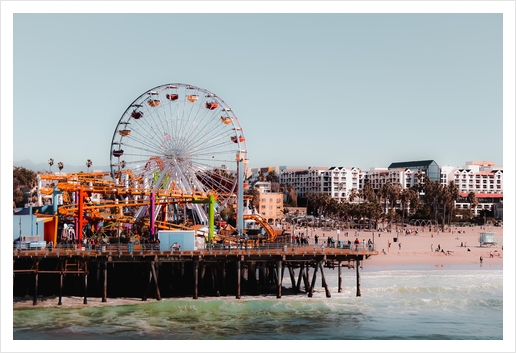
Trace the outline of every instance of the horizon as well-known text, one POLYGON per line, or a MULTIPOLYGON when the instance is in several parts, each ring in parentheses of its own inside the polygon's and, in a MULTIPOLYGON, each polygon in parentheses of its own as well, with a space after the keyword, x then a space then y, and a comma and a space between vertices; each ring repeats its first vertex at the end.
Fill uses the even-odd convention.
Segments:
MULTIPOLYGON (((49 167, 48 161, 36 163, 31 160, 13 161, 13 167, 23 167, 38 173, 41 172, 46 172, 50 171, 49 167), (19 163, 28 163, 32 167, 27 167, 19 163), (34 169, 35 167, 42 168, 37 170, 34 169)), ((319 165, 315 166, 296 166, 288 164, 282 165, 272 165, 249 168, 247 168, 248 173, 252 169, 257 169, 271 167, 279 167, 284 166, 288 167, 287 170, 294 169, 304 169, 313 168, 317 169, 320 168, 322 169, 335 167, 354 168, 355 166, 338 165, 324 166, 319 165)), ((467 162, 493 162, 489 160, 482 161, 478 160, 470 160, 466 161, 461 165, 453 165, 445 164, 441 165, 436 162, 439 167, 448 166, 456 168, 463 168, 468 166, 467 162)), ((78 165, 69 165, 67 166, 73 170, 66 170, 67 165, 65 164, 63 169, 61 172, 65 173, 68 172, 72 172, 85 171, 82 169, 89 169, 78 165)), ((385 166, 371 167, 367 169, 357 167, 362 171, 366 172, 376 168, 379 169, 388 168, 391 163, 421 161, 422 159, 407 161, 394 161, 385 166)), ((93 164, 90 168, 90 172, 101 171, 106 172, 110 172, 110 165, 101 165, 96 168, 93 164)), ((53 172, 57 172, 57 163, 60 161, 54 161, 53 172)), ((503 168, 503 165, 498 165, 496 164, 490 168, 503 168)))

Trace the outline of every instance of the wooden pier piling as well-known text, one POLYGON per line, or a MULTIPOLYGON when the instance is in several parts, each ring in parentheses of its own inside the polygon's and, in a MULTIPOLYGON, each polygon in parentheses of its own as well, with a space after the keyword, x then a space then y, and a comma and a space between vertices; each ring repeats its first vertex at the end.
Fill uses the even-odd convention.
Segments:
POLYGON ((102 302, 106 302, 108 297, 141 297, 144 302, 151 295, 158 301, 165 297, 189 297, 233 295, 239 300, 243 295, 274 294, 279 299, 286 293, 290 295, 301 293, 313 298, 319 270, 326 297, 331 297, 325 270, 338 268, 338 291, 342 293, 342 267, 356 268, 356 296, 361 296, 360 270, 365 259, 378 252, 336 249, 328 248, 324 250, 308 248, 292 248, 278 247, 278 249, 262 249, 232 250, 160 251, 139 250, 131 252, 118 248, 105 251, 66 251, 54 248, 52 252, 22 251, 14 252, 13 261, 13 296, 29 295, 33 297, 33 305, 36 305, 38 296, 60 295, 58 305, 62 305, 63 296, 83 296, 83 303, 87 304, 90 298, 97 297, 102 298, 102 302), (283 288, 286 269, 289 273, 291 290, 283 288), (53 281, 46 281, 53 274, 59 275, 58 285, 52 286, 53 281), (92 281, 98 285, 87 286, 92 281), (160 269, 166 276, 159 276, 160 269), (97 269, 90 273, 89 268, 97 269), (343 266, 343 260, 349 264, 343 266), (32 276, 23 277, 24 273, 32 276))
POLYGON ((278 259, 276 269, 277 267, 277 298, 281 298, 282 294, 282 272, 283 274, 282 265, 282 261, 278 259))
POLYGON ((236 263, 237 273, 237 288, 236 299, 240 299, 241 297, 241 286, 240 288, 241 282, 241 261, 239 260, 238 259, 236 263))
POLYGON ((341 293, 342 291, 342 264, 340 260, 338 263, 338 293, 341 293))
POLYGON ((361 296, 360 279, 360 259, 357 259, 356 262, 356 296, 359 297, 361 296))

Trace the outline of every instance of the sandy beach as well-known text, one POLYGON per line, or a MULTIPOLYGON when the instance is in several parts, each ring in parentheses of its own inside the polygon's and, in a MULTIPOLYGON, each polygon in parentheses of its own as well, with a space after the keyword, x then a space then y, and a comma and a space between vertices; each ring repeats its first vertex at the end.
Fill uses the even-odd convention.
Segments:
POLYGON ((314 229, 306 228, 296 229, 296 234, 303 233, 310 236, 310 243, 313 244, 315 233, 319 236, 319 244, 326 241, 328 237, 333 237, 335 241, 354 242, 356 238, 367 243, 369 239, 375 243, 379 255, 371 257, 365 261, 366 265, 428 264, 437 266, 447 264, 480 264, 480 257, 482 257, 482 264, 503 264, 503 227, 467 227, 453 228, 451 232, 433 232, 419 228, 406 228, 413 231, 408 234, 402 231, 394 243, 394 239, 397 235, 396 231, 389 232, 344 230, 337 234, 336 230, 329 230, 318 228, 314 229), (493 232, 497 244, 480 246, 479 239, 481 232, 493 232), (438 246, 443 251, 437 252, 438 246))

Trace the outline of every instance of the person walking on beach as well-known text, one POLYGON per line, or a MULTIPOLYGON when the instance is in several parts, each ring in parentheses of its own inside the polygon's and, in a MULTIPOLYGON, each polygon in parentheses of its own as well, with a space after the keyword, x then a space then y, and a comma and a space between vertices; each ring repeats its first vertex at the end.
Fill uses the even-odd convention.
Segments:
POLYGON ((317 233, 314 237, 315 240, 315 244, 318 244, 318 238, 317 233))
POLYGON ((401 243, 397 244, 399 245, 399 250, 401 250, 401 243))
POLYGON ((433 252, 433 244, 431 244, 431 252, 433 252))

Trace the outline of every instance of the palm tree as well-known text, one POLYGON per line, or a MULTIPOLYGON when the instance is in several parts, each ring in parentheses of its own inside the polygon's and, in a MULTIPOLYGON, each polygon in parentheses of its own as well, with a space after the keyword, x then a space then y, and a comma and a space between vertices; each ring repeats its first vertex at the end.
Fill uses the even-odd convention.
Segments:
POLYGON ((470 204, 470 218, 473 218, 474 212, 473 214, 473 210, 478 204, 479 203, 474 192, 470 192, 467 197, 467 200, 470 204))
POLYGON ((253 197, 252 198, 249 204, 249 209, 254 210, 259 206, 259 192, 258 188, 251 187, 245 190, 244 191, 244 195, 248 195, 253 197))
POLYGON ((62 162, 58 162, 58 166, 60 173, 61 171, 64 167, 64 164, 62 162))
POLYGON ((373 220, 375 224, 374 230, 375 228, 375 231, 378 227, 378 223, 380 219, 383 215, 382 207, 380 203, 376 200, 374 200, 374 201, 367 204, 367 208, 368 216, 370 223, 369 221, 370 224, 372 219, 373 220))
POLYGON ((53 166, 54 162, 53 158, 50 158, 48 162, 48 163, 50 167, 50 174, 51 172, 51 167, 53 166))
POLYGON ((359 195, 359 191, 358 193, 357 189, 353 188, 350 192, 348 198, 350 202, 353 202, 359 195))
POLYGON ((270 171, 269 171, 266 177, 266 180, 270 182, 279 182, 279 179, 275 171, 276 170, 272 170, 270 171))
POLYGON ((366 181, 363 188, 361 189, 362 193, 363 199, 368 201, 370 202, 375 198, 375 194, 373 189, 369 181, 366 181))
POLYGON ((392 229, 392 222, 397 219, 398 216, 394 209, 390 208, 392 209, 389 209, 387 215, 386 214, 386 218, 388 221, 389 225, 389 229, 392 229))
POLYGON ((391 193, 392 185, 390 182, 387 182, 381 187, 380 192, 380 196, 384 201, 384 213, 387 213, 388 211, 387 202, 388 204, 389 197, 391 193))
POLYGON ((294 187, 290 184, 288 184, 286 189, 287 191, 287 204, 293 207, 297 207, 297 194, 294 187))
POLYGON ((419 193, 419 189, 415 187, 412 187, 411 189, 410 198, 409 203, 410 201, 410 210, 409 215, 411 213, 415 213, 419 207, 421 202, 420 200, 419 193))
POLYGON ((425 202, 430 208, 430 212, 434 212, 434 219, 437 223, 437 211, 439 200, 439 196, 442 192, 442 185, 438 182, 432 180, 427 176, 425 176, 424 181, 424 186, 425 202))
POLYGON ((92 161, 89 159, 87 159, 86 164, 86 165, 88 169, 87 171, 88 171, 89 174, 89 169, 92 165, 92 161))
POLYGON ((339 182, 338 189, 338 200, 340 204, 341 201, 341 191, 345 189, 345 184, 341 182, 340 184, 339 182))
POLYGON ((343 200, 345 201, 340 203, 339 202, 338 209, 339 218, 343 218, 345 219, 347 224, 347 228, 349 228, 349 218, 351 214, 351 205, 347 200, 343 200))
MULTIPOLYGON (((449 223, 451 226, 452 215, 453 215, 453 211, 455 208, 455 204, 456 200, 460 197, 459 187, 458 189, 457 185, 452 181, 451 180, 447 186, 448 197, 449 203, 449 223)), ((450 232, 451 232, 451 228, 450 226, 449 231, 450 232)))
POLYGON ((411 197, 412 190, 406 188, 401 191, 400 196, 399 198, 401 203, 402 209, 402 227, 404 227, 404 223, 405 207, 409 202, 411 197))
POLYGON ((391 208, 395 208, 396 205, 400 197, 401 192, 402 188, 401 184, 398 182, 391 184, 390 194, 389 195, 389 199, 391 203, 391 208))

